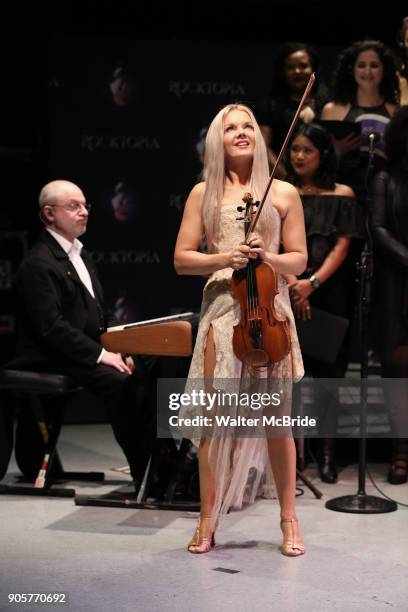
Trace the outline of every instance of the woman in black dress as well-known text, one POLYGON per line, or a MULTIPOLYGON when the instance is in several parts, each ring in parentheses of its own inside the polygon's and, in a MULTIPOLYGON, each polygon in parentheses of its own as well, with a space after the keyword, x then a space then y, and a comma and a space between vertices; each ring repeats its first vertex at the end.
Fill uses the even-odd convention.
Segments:
MULTIPOLYGON (((300 319, 310 319, 313 315, 312 306, 349 319, 351 306, 348 276, 349 268, 345 264, 352 238, 358 236, 359 216, 354 193, 350 187, 335 182, 337 160, 331 138, 327 131, 318 125, 312 123, 300 127, 291 142, 287 157, 288 178, 298 189, 304 209, 308 251, 308 260, 306 272, 298 277, 288 276, 295 313, 300 319)), ((305 368, 306 372, 317 378, 336 378, 345 376, 347 364, 347 342, 344 341, 334 363, 327 363, 304 355, 305 368)), ((336 483, 337 475, 333 455, 333 440, 324 437, 319 459, 319 469, 322 480, 329 483, 336 483)), ((329 423, 335 421, 327 404, 325 414, 321 414, 319 418, 322 430, 328 435, 329 423)))
POLYGON ((372 335, 380 355, 384 377, 399 379, 392 385, 392 394, 389 399, 390 405, 391 424, 395 440, 393 457, 387 480, 393 484, 400 484, 407 481, 408 471, 408 455, 407 422, 406 414, 408 403, 407 379, 408 375, 408 107, 404 106, 396 112, 387 128, 385 136, 385 148, 387 156, 387 169, 376 176, 373 182, 373 194, 371 214, 371 221, 375 258, 374 265, 373 310, 376 333, 372 335))
MULTIPOLYGON (((270 94, 262 101, 257 110, 257 115, 260 126, 268 151, 269 161, 273 164, 275 160, 275 152, 279 151, 283 143, 307 84, 310 76, 314 71, 316 75, 316 80, 313 88, 301 111, 299 120, 303 123, 309 123, 319 116, 324 104, 328 98, 327 90, 320 80, 319 75, 320 60, 316 50, 312 47, 302 42, 287 42, 279 49, 274 62, 270 94)), ((283 178, 284 169, 281 165, 279 178, 283 178)))
POLYGON ((367 178, 370 146, 373 152, 373 164, 372 175, 383 169, 385 164, 384 139, 385 129, 397 107, 399 99, 399 86, 395 61, 390 49, 381 42, 372 40, 354 42, 339 55, 333 78, 333 99, 324 106, 320 118, 324 120, 357 123, 361 125, 361 136, 351 133, 343 138, 335 140, 335 146, 340 159, 338 179, 347 181, 353 189, 361 205, 365 203, 367 195, 367 178), (375 136, 371 146, 370 135, 375 136))

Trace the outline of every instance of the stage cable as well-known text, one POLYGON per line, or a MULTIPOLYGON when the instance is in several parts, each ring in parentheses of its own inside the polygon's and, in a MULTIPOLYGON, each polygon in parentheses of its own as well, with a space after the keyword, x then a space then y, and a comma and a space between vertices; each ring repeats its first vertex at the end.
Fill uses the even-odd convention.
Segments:
MULTIPOLYGON (((366 470, 370 480, 375 489, 385 498, 396 503, 400 506, 404 507, 408 507, 408 504, 399 501, 395 499, 390 497, 381 490, 377 485, 373 478, 369 469, 368 464, 366 464, 366 470)), ((307 439, 307 451, 311 458, 313 463, 314 461, 317 465, 317 460, 314 454, 311 450, 310 445, 310 441, 311 440, 307 439)))
POLYGON ((408 507, 408 504, 399 501, 390 497, 386 494, 378 487, 373 478, 371 474, 367 464, 366 465, 366 470, 371 482, 374 487, 382 496, 390 501, 394 502, 400 506, 407 507, 408 507))

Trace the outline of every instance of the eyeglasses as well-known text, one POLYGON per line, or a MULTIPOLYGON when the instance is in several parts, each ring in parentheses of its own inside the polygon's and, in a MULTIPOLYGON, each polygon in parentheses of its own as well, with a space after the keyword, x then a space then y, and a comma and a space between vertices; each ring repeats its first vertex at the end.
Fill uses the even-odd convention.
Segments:
POLYGON ((87 202, 83 203, 84 204, 77 202, 69 202, 65 204, 45 204, 48 206, 65 208, 64 209, 70 212, 77 213, 81 211, 83 207, 84 208, 89 212, 90 212, 92 208, 92 204, 87 202))

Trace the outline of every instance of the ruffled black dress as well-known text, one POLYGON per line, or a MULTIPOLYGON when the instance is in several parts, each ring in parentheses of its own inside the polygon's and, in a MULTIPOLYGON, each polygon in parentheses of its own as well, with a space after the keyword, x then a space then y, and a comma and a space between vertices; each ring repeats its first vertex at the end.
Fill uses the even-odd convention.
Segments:
MULTIPOLYGON (((361 210, 354 197, 335 195, 301 195, 304 211, 308 253, 308 260, 307 269, 301 278, 309 278, 322 264, 335 245, 339 237, 357 238, 361 236, 361 210)), ((346 260, 327 281, 311 294, 309 301, 312 306, 343 317, 351 318, 354 303, 352 287, 353 281, 352 265, 346 260)), ((321 363, 314 359, 305 358, 306 369, 313 370, 312 375, 319 377, 339 377, 344 375, 346 364, 346 340, 338 358, 334 364, 321 363)))

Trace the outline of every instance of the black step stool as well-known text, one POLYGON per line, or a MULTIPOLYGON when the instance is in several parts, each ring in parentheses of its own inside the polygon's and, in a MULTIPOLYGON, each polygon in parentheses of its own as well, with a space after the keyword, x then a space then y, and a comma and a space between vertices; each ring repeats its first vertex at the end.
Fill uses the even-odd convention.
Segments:
POLYGON ((0 484, 0 494, 11 495, 31 495, 53 497, 75 497, 75 489, 52 486, 54 481, 69 481, 74 480, 96 482, 104 481, 104 473, 98 472, 68 472, 64 470, 56 448, 62 424, 66 402, 69 397, 82 389, 71 379, 64 375, 5 369, 0 371, 0 391, 10 391, 27 400, 37 423, 46 448, 40 469, 33 485, 29 486, 22 486, 18 484, 0 484), (51 407, 49 421, 45 423, 42 399, 50 399, 51 407))

